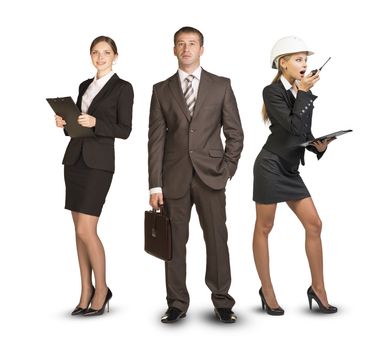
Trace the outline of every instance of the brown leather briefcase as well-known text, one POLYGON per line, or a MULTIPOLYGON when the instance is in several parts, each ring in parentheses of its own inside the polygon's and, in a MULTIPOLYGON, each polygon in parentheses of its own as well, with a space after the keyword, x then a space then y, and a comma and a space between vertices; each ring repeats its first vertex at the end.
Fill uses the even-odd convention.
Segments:
POLYGON ((154 209, 149 211, 145 211, 145 251, 150 254, 154 256, 163 260, 168 261, 172 259, 172 236, 170 220, 166 214, 162 206, 159 212, 154 209))

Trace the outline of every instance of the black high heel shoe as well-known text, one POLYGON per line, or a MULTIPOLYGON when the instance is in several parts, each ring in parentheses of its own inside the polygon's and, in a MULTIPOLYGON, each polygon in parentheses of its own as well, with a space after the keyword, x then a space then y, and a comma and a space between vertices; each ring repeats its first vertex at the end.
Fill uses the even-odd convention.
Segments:
POLYGON ((311 311, 312 309, 312 299, 314 299, 318 305, 319 307, 320 312, 328 314, 335 313, 336 313, 338 309, 334 306, 328 305, 328 307, 324 306, 323 304, 312 288, 312 286, 310 286, 307 291, 308 300, 309 302, 309 307, 311 311))
POLYGON ((266 309, 267 314, 274 316, 277 316, 284 315, 284 311, 280 306, 277 308, 271 308, 267 303, 263 294, 262 289, 260 287, 259 294, 261 298, 262 306, 263 310, 266 309))
POLYGON ((101 308, 102 309, 97 310, 92 308, 88 308, 83 314, 83 316, 94 316, 103 315, 107 303, 107 312, 109 312, 109 300, 111 299, 112 295, 112 293, 110 289, 108 287, 108 289, 105 300, 101 308))
POLYGON ((88 307, 90 304, 95 292, 95 289, 93 285, 92 287, 92 292, 89 300, 87 304, 86 308, 82 308, 78 305, 70 314, 74 316, 84 314, 88 308, 88 307))

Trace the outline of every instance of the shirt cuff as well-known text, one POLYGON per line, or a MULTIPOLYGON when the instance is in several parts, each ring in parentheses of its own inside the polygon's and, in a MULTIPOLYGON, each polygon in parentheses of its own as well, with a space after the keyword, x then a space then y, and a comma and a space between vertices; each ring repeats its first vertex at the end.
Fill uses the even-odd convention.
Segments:
POLYGON ((155 188, 151 188, 150 191, 150 195, 158 193, 161 193, 162 195, 162 188, 160 187, 153 187, 155 188))

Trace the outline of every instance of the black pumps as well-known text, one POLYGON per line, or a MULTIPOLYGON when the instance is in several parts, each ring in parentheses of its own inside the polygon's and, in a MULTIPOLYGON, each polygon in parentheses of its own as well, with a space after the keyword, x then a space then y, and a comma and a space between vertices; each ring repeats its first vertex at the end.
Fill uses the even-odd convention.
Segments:
POLYGON ((262 289, 260 287, 259 294, 261 298, 262 306, 263 310, 266 309, 267 314, 274 316, 279 316, 284 315, 284 311, 280 306, 277 308, 271 308, 267 303, 263 294, 262 289))
MULTIPOLYGON (((329 305, 327 307, 322 303, 320 299, 316 294, 313 289, 311 285, 307 290, 307 294, 309 303, 310 310, 312 310, 312 300, 313 298, 318 305, 321 313, 330 314, 335 313, 338 311, 337 307, 329 305)), ((284 315, 284 310, 279 306, 278 308, 274 308, 274 309, 269 306, 266 301, 262 291, 262 288, 260 288, 259 292, 261 299, 263 311, 265 309, 268 314, 270 315, 277 316, 284 315)))
POLYGON ((82 308, 78 305, 71 313, 72 316, 81 315, 85 313, 88 308, 88 307, 90 304, 95 292, 95 289, 93 285, 92 288, 92 292, 88 303, 87 304, 86 308, 82 308))
POLYGON ((319 307, 320 312, 327 314, 336 313, 338 309, 334 306, 328 305, 328 307, 324 306, 323 304, 312 288, 312 286, 310 286, 307 291, 307 293, 309 304, 310 310, 312 310, 312 299, 314 299, 318 305, 319 307))
POLYGON ((108 289, 105 300, 101 308, 98 310, 92 308, 88 308, 83 314, 85 316, 96 316, 103 315, 106 306, 107 304, 107 310, 109 313, 109 300, 111 299, 112 295, 112 293, 110 289, 108 287, 108 289))

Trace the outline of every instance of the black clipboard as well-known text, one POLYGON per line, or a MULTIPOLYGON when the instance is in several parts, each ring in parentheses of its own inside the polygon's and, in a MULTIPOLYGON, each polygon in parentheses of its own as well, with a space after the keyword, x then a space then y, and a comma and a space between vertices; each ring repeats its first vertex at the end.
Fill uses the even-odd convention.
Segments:
POLYGON ((46 98, 47 101, 56 114, 64 118, 66 122, 64 128, 68 135, 73 138, 80 137, 96 137, 92 129, 93 128, 87 128, 82 126, 78 123, 77 119, 81 113, 71 97, 67 96, 69 97, 46 98))
POLYGON ((354 130, 348 129, 350 130, 343 130, 331 133, 308 141, 301 144, 300 145, 300 146, 305 147, 309 145, 315 141, 322 141, 326 139, 335 138, 339 136, 353 131, 354 130))

